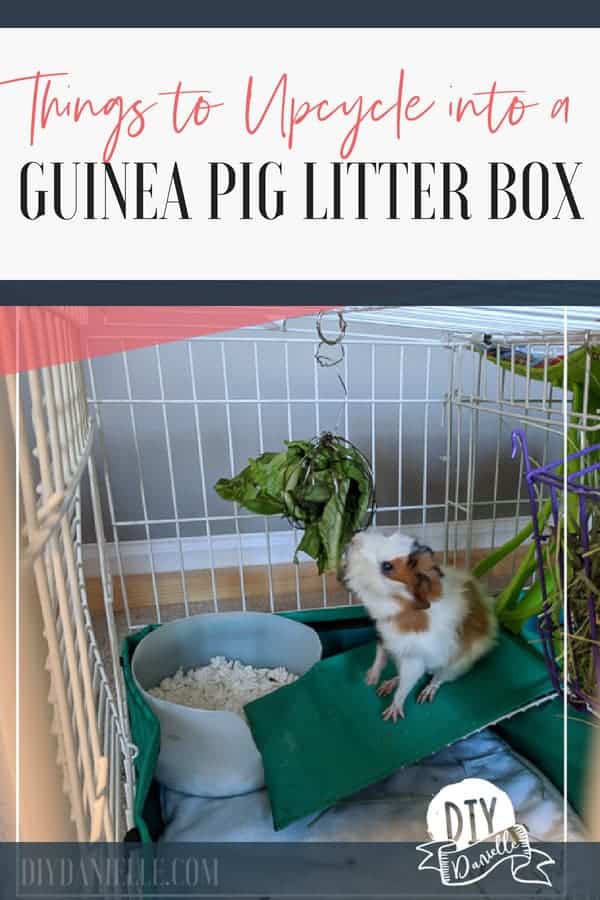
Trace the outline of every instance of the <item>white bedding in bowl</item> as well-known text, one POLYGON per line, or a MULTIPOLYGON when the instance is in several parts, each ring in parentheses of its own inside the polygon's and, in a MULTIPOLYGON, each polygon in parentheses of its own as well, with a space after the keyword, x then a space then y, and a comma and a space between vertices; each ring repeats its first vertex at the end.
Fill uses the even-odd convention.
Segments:
POLYGON ((275 668, 259 668, 244 664, 238 660, 229 660, 221 656, 216 656, 211 659, 209 664, 184 671, 181 667, 172 676, 162 679, 159 685, 147 691, 155 698, 197 709, 212 710, 226 710, 236 713, 246 721, 244 708, 247 704, 297 680, 298 676, 289 672, 282 666, 275 668))

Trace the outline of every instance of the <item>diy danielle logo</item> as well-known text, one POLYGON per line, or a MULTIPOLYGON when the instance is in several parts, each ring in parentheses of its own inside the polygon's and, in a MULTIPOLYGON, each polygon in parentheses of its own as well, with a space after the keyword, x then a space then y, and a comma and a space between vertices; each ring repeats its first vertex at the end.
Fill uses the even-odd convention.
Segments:
POLYGON ((513 805, 507 794, 484 779, 465 779, 459 783, 447 786, 438 793, 429 804, 427 816, 427 828, 433 840, 416 847, 426 855, 419 863, 419 871, 431 869, 439 872, 443 884, 447 886, 462 886, 477 883, 502 864, 510 865, 513 879, 520 883, 551 886, 551 881, 545 870, 546 866, 556 863, 546 852, 531 847, 525 827, 516 823, 513 805))

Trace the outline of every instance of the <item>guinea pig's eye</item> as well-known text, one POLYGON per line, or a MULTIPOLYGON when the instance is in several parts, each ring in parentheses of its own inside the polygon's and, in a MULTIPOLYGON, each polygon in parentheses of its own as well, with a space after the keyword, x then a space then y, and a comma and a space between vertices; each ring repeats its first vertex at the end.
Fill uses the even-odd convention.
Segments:
POLYGON ((392 563, 388 561, 384 561, 381 565, 381 569, 382 573, 387 574, 391 572, 392 572, 394 567, 392 563))

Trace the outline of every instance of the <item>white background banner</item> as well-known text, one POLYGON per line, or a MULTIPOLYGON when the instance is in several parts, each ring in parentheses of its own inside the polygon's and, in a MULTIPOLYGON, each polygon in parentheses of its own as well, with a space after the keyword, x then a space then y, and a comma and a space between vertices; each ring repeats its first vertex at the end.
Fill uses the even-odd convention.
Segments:
POLYGON ((0 191, 3 278, 355 278, 363 279, 597 278, 600 268, 597 240, 600 204, 596 107, 597 29, 224 29, 0 30, 0 113, 2 128, 0 191), (309 171, 312 175, 312 219, 307 196, 309 171), (103 156, 110 159, 114 184, 103 167, 103 156), (511 171, 515 172, 509 195, 503 190, 511 171), (174 91, 181 91, 174 124, 174 91), (499 191, 492 191, 495 162, 499 191), (454 190, 466 175, 461 197, 454 190))

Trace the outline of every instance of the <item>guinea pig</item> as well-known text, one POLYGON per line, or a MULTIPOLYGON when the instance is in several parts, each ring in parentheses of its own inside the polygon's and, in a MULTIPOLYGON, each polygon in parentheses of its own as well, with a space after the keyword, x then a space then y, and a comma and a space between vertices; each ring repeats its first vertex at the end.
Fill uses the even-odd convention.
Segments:
POLYGON ((494 645, 497 628, 492 602, 473 575, 452 567, 442 568, 435 563, 433 550, 399 531, 387 535, 373 528, 356 535, 347 548, 344 566, 344 583, 362 602, 375 622, 379 638, 375 658, 366 675, 367 685, 377 686, 389 655, 396 664, 397 675, 378 686, 378 695, 385 696, 394 693, 392 701, 382 714, 384 719, 395 721, 404 717, 404 703, 409 693, 425 673, 431 674, 431 679, 418 695, 417 703, 433 701, 440 686, 463 675, 494 645))

